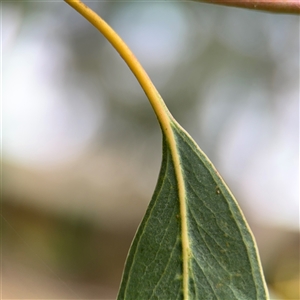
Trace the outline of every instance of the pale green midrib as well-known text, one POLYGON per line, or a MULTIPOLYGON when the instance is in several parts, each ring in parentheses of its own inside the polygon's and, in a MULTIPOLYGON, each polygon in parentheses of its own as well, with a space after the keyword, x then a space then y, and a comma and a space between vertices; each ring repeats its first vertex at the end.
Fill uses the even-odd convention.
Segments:
MULTIPOLYGON (((238 210, 245 225, 247 231, 249 235, 252 240, 252 245, 247 239, 246 241, 243 232, 242 234, 242 229, 239 221, 236 220, 237 227, 239 231, 245 245, 249 245, 246 248, 250 262, 251 270, 253 270, 253 264, 251 263, 253 255, 254 255, 257 262, 258 271, 261 275, 260 277, 264 288, 265 294, 265 298, 263 299, 269 300, 268 290, 263 274, 263 270, 260 259, 258 248, 256 243, 255 238, 250 227, 247 222, 245 217, 237 201, 229 188, 221 176, 205 153, 201 149, 192 138, 188 132, 174 119, 173 120, 174 130, 185 139, 186 138, 180 134, 183 132, 189 140, 194 148, 193 150, 197 155, 200 160, 205 163, 205 162, 209 164, 212 169, 208 168, 209 173, 211 174, 217 184, 218 184, 217 180, 221 180, 220 181, 235 204, 238 210), (203 157, 203 158, 197 154, 197 150, 203 157), (253 248, 253 254, 249 248, 253 248)), ((252 276, 254 283, 256 287, 256 291, 260 290, 259 284, 255 277, 256 272, 251 272, 253 276, 252 276)), ((235 212, 232 209, 231 205, 229 205, 230 210, 234 216, 235 212)), ((221 192, 225 198, 226 198, 223 192, 221 188, 221 192)))
POLYGON ((181 165, 180 157, 174 133, 174 127, 180 126, 177 122, 172 116, 168 110, 167 113, 169 121, 169 125, 171 129, 166 137, 169 145, 174 166, 175 174, 177 182, 178 190, 178 194, 180 207, 181 233, 182 250, 183 278, 183 300, 189 300, 189 273, 190 247, 190 243, 188 233, 187 211, 186 198, 186 191, 184 179, 183 172, 181 165))

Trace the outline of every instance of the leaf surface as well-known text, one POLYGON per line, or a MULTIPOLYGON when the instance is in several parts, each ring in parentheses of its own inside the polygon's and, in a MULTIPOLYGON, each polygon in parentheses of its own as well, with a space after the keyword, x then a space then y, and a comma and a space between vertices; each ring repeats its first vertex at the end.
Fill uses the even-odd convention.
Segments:
POLYGON ((267 299, 267 294, 255 242, 248 226, 233 196, 213 165, 192 139, 175 121, 171 120, 171 126, 179 159, 179 164, 174 159, 167 137, 163 134, 163 157, 161 169, 157 185, 154 194, 132 244, 127 260, 119 293, 118 299, 216 299, 220 300, 267 299), (181 173, 183 181, 184 197, 180 197, 180 188, 176 171, 181 173))

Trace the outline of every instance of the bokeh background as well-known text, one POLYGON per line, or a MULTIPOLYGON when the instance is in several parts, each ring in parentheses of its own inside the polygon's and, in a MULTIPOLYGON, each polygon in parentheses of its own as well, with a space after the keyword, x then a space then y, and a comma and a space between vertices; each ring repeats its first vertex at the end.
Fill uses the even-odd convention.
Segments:
MULTIPOLYGON (((156 119, 146 98, 136 80, 120 57, 96 29, 63 1, 10 1, 1 3, 2 92, 1 269, 1 299, 115 299, 128 248, 154 190, 161 162, 161 133, 156 119)), ((299 299, 299 24, 299 17, 290 15, 278 15, 190 2, 95 1, 87 3, 106 20, 121 36, 133 51, 151 77, 174 116, 193 137, 214 163, 236 196, 256 237, 266 277, 273 299, 299 299)))

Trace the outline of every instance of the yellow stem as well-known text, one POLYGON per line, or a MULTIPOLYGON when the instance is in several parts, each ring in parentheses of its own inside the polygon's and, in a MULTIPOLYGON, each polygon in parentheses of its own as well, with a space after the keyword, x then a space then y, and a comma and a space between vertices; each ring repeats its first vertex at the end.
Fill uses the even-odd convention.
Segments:
POLYGON ((169 123, 168 117, 167 119, 165 114, 170 115, 169 111, 162 100, 160 95, 153 84, 149 77, 141 65, 132 52, 125 43, 111 27, 98 15, 92 10, 79 0, 63 0, 71 6, 83 16, 100 31, 116 50, 124 60, 135 76, 143 89, 148 98, 161 125, 164 131, 167 130, 166 123, 169 123))
POLYGON ((112 28, 98 15, 79 0, 64 0, 99 30, 112 45, 124 60, 135 76, 143 89, 149 100, 157 117, 169 145, 174 165, 178 188, 180 206, 181 222, 182 251, 183 257, 183 296, 184 300, 188 300, 188 277, 189 245, 189 241, 187 233, 187 220, 186 195, 184 182, 179 155, 173 130, 170 122, 177 123, 170 113, 161 97, 147 74, 132 52, 124 42, 112 28))

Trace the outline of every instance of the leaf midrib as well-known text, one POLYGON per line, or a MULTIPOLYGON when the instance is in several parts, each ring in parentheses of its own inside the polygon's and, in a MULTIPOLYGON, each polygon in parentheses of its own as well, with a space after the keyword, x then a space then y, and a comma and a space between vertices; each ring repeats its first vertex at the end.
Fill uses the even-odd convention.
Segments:
POLYGON ((182 273, 183 283, 183 300, 189 300, 189 285, 188 287, 189 279, 189 260, 191 251, 188 233, 187 214, 186 195, 186 191, 183 170, 181 166, 181 162, 176 140, 174 134, 173 127, 180 126, 173 118, 167 110, 165 117, 165 125, 168 125, 167 130, 162 129, 166 137, 167 142, 170 148, 171 155, 174 166, 176 180, 177 182, 179 202, 180 211, 181 231, 182 257, 183 275, 182 273))

